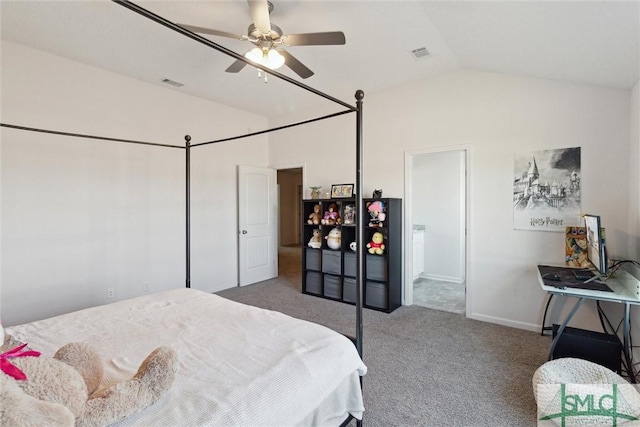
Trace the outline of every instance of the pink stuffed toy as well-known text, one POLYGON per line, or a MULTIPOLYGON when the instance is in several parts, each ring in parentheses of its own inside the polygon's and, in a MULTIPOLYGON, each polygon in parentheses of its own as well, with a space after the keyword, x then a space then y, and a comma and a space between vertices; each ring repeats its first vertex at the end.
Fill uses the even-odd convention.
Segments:
POLYGON ((385 219, 386 219, 386 215, 384 212, 384 203, 380 201, 375 201, 368 205, 367 209, 370 215, 370 219, 369 226, 372 227, 382 227, 385 219))
POLYGON ((331 203, 333 204, 330 204, 328 210, 326 211, 322 220, 322 224, 325 225, 331 225, 340 224, 340 218, 337 205, 335 203, 331 203))

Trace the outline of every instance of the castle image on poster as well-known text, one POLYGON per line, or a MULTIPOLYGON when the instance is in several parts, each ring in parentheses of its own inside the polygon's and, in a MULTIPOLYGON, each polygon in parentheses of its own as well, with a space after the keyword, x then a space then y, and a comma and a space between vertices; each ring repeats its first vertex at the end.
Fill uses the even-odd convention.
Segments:
POLYGON ((539 151, 515 156, 513 190, 514 228, 526 230, 565 231, 565 227, 578 225, 580 217, 581 177, 580 147, 539 151))

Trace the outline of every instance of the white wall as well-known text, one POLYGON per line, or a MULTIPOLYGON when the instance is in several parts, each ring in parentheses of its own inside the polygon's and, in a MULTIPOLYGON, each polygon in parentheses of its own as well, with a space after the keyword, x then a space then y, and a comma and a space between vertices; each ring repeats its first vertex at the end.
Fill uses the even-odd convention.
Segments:
MULTIPOLYGON (((322 186, 321 192, 324 198, 325 193, 329 193, 332 184, 355 183, 356 176, 355 169, 356 154, 355 143, 355 114, 347 114, 334 118, 310 123, 303 126, 298 126, 271 133, 269 139, 276 142, 269 144, 269 153, 270 165, 299 165, 304 164, 303 185, 304 197, 310 198, 310 186, 322 186)), ((329 113, 325 110, 317 114, 304 112, 297 116, 287 116, 281 121, 273 120, 269 123, 271 127, 287 124, 329 113)), ((381 181, 376 180, 371 182, 364 194, 369 198, 374 188, 381 188, 381 181)), ((344 111, 344 107, 340 106, 330 112, 344 111)), ((384 197, 388 196, 385 191, 384 197)))
POLYGON ((460 171, 461 163, 461 151, 447 151, 422 154, 413 157, 412 213, 413 223, 425 226, 424 238, 425 242, 424 255, 424 277, 455 282, 459 283, 464 281, 464 272, 461 262, 461 229, 460 225, 461 217, 461 175, 460 171))
MULTIPOLYGON (((185 150, 123 144, 34 133, 1 128, 2 236, 2 285, 1 304, 3 324, 10 325, 142 294, 144 283, 149 283, 151 291, 185 286, 185 150), (106 288, 114 288, 116 298, 107 301, 106 288)), ((248 122, 255 127, 266 127, 266 119, 166 89, 121 76, 8 42, 2 42, 2 123, 178 145, 184 144, 184 135, 189 133, 195 143, 246 132, 248 122)), ((210 292, 237 285, 237 229, 236 164, 268 165, 267 138, 263 136, 192 149, 192 287, 210 292)))
MULTIPOLYGON (((625 255, 628 250, 629 216, 629 138, 630 95, 628 91, 560 83, 464 70, 374 94, 364 94, 364 168, 365 194, 376 188, 383 188, 386 197, 404 197, 404 151, 436 147, 469 145, 469 175, 468 264, 467 287, 469 295, 467 315, 473 318, 535 330, 539 327, 546 297, 538 285, 536 267, 538 263, 562 262, 564 253, 563 234, 513 230, 512 191, 515 152, 582 146, 583 196, 582 211, 600 213, 606 228, 612 254, 625 255)), ((355 117, 348 115, 335 120, 317 122, 311 130, 294 128, 273 134, 270 139, 270 159, 271 163, 307 162, 306 171, 310 185, 349 182, 355 174, 354 145, 355 117)), ((594 315, 583 309, 576 319, 583 327, 598 326, 594 315)))

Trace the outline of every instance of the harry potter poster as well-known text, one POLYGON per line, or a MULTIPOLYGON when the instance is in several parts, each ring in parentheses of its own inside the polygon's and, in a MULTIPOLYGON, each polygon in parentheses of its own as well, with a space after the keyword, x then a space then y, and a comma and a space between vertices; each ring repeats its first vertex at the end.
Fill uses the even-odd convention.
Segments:
POLYGON ((547 150, 526 153, 516 154, 514 166, 515 170, 513 188, 514 229, 564 232, 567 226, 578 225, 580 221, 581 169, 581 147, 547 150))

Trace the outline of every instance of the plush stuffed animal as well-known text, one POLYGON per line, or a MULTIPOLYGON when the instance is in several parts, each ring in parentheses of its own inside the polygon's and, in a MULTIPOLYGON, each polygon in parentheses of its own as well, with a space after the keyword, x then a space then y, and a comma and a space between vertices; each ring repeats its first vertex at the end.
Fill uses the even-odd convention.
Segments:
POLYGON ((315 248, 321 248, 322 243, 321 230, 319 229, 314 229, 312 233, 312 236, 308 243, 308 247, 315 248))
POLYGON ((386 219, 386 215, 384 211, 384 202, 377 200, 368 204, 367 209, 370 215, 370 219, 369 226, 372 227, 383 227, 385 219, 386 219))
POLYGON ((333 225, 340 224, 340 216, 338 210, 338 206, 334 203, 329 205, 328 209, 325 213, 323 218, 320 222, 324 225, 333 225))
POLYGON ((383 234, 379 232, 376 232, 372 234, 371 242, 367 244, 368 252, 372 254, 383 255, 385 247, 384 243, 384 238, 383 234))
POLYGON ((325 238, 327 241, 327 246, 331 249, 335 250, 339 250, 341 246, 341 232, 339 228, 333 228, 325 238))
POLYGON ((321 215, 321 206, 320 204, 316 204, 313 208, 313 212, 309 215, 307 223, 312 225, 316 225, 320 224, 322 216, 321 215))
MULTIPOLYGON (((26 344, 21 345, 8 335, 0 349, 0 426, 105 426, 127 417, 156 402, 172 384, 177 370, 178 360, 175 351, 169 347, 160 347, 150 353, 130 380, 96 391, 102 379, 103 369, 100 356, 93 347, 85 343, 70 343, 60 348, 53 357, 47 357, 34 350, 25 350, 26 344)), ((0 324, 0 338, 5 336, 0 324)))

